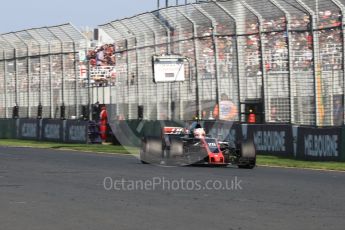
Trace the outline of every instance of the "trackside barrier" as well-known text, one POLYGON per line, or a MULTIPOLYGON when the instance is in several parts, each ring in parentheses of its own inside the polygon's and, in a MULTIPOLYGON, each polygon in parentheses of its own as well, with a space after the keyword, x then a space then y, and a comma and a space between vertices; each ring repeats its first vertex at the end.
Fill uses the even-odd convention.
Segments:
POLYGON ((244 139, 252 139, 256 147, 257 152, 260 154, 267 154, 281 156, 293 156, 293 143, 292 126, 290 125, 276 124, 272 125, 268 124, 262 125, 264 124, 258 124, 252 125, 242 124, 242 132, 244 139))
POLYGON ((89 143, 91 139, 91 142, 94 142, 94 137, 90 139, 89 138, 89 131, 88 133, 89 122, 87 121, 73 120, 67 120, 66 123, 64 132, 65 134, 65 142, 70 143, 89 143))
POLYGON ((0 139, 11 139, 16 138, 16 120, 12 119, 0 119, 0 139))
POLYGON ((307 160, 330 161, 344 161, 344 151, 343 145, 345 141, 343 137, 343 128, 319 128, 299 127, 297 137, 297 158, 307 160))
POLYGON ((50 141, 63 142, 64 140, 64 122, 60 120, 50 119, 43 119, 41 122, 41 135, 40 139, 46 141, 50 141))
MULTIPOLYGON (((221 141, 232 141, 237 142, 241 140, 242 138, 242 132, 241 127, 239 123, 235 122, 218 121, 214 120, 215 121, 202 121, 200 122, 201 126, 205 128, 205 130, 208 135, 221 141)), ((193 123, 193 121, 190 121, 189 124, 193 123)))
MULTIPOLYGON (((149 136, 160 137, 162 128, 166 126, 172 126, 183 127, 188 128, 194 121, 177 121, 163 120, 159 121, 137 120, 128 120, 126 121, 116 121, 110 122, 110 126, 117 139, 117 143, 120 143, 124 145, 135 146, 140 146, 142 137, 149 136)), ((241 133, 241 128, 239 123, 230 122, 212 121, 200 121, 200 123, 205 129, 208 134, 209 135, 223 141, 229 140, 236 141, 240 140, 242 136, 241 133)))
MULTIPOLYGON (((48 119, 23 119, 13 120, 7 119, 8 123, 6 127, 11 127, 14 133, 17 129, 16 135, 6 135, 12 138, 15 138, 29 140, 38 140, 58 142, 73 143, 100 143, 96 141, 97 137, 89 135, 89 121, 70 120, 48 119)), ((5 127, 4 122, 0 122, 0 127, 5 127)), ((0 137, 4 138, 5 134, 1 131, 0 137)))
POLYGON ((112 132, 116 138, 115 142, 124 145, 133 146, 137 146, 137 147, 141 145, 141 139, 146 136, 152 136, 157 137, 161 136, 161 131, 164 126, 184 126, 184 122, 173 121, 167 120, 156 121, 146 120, 124 120, 122 121, 111 121, 109 125, 111 126, 112 132))
MULTIPOLYGON (((217 121, 201 121, 201 124, 206 130, 209 136, 215 137, 222 141, 232 140, 233 141, 240 141, 244 139, 253 139, 256 147, 259 154, 267 154, 279 156, 289 156, 305 160, 330 161, 345 161, 345 127, 321 128, 294 126, 282 124, 256 124, 252 125, 217 121)), ((33 140, 39 140, 54 141, 72 143, 98 143, 97 132, 90 129, 90 123, 87 121, 76 120, 24 119, 0 119, 0 138, 13 138, 33 140)), ((182 122, 176 121, 158 121, 136 120, 129 120, 125 121, 114 121, 110 122, 110 126, 120 144, 132 146, 140 146, 142 137, 147 136, 161 136, 161 127, 168 126, 188 127, 193 121, 182 122)))
MULTIPOLYGON (((335 161, 345 161, 345 128, 320 128, 304 127, 282 124, 255 124, 251 125, 212 120, 208 121, 200 121, 200 123, 205 129, 208 135, 217 138, 221 141, 225 141, 229 140, 236 141, 240 141, 244 139, 253 139, 258 153, 278 156, 293 157, 299 159, 324 161, 328 160, 335 161)), ((114 121, 109 124, 119 143, 131 146, 140 146, 141 138, 145 136, 159 136, 161 133, 161 128, 165 126, 176 126, 188 128, 194 121, 181 122, 177 121, 149 121, 132 120, 128 121, 114 121)))
POLYGON ((18 139, 31 140, 40 140, 40 137, 41 121, 37 119, 19 119, 17 124, 19 125, 17 128, 17 137, 18 139))

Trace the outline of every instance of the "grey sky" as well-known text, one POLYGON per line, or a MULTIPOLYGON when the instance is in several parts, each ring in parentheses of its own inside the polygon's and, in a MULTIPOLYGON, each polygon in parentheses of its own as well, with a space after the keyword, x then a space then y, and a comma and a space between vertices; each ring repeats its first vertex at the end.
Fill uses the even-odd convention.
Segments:
POLYGON ((9 0, 0 2, 2 11, 0 15, 0 33, 4 33, 26 29, 46 26, 50 26, 70 22, 78 27, 86 26, 93 27, 114 20, 132 16, 137 14, 156 9, 156 0, 104 0, 100 1, 94 0, 9 0))

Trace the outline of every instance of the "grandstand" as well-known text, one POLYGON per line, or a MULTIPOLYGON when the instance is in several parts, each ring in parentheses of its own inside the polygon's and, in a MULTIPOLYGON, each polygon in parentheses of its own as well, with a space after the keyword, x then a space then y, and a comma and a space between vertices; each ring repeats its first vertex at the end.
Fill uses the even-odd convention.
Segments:
POLYGON ((237 107, 238 114, 231 119, 245 123, 249 107, 257 110, 262 122, 318 126, 338 126, 344 124, 344 103, 345 31, 344 26, 345 0, 231 0, 227 1, 203 1, 162 8, 125 19, 108 22, 95 29, 95 40, 91 41, 79 30, 70 24, 24 30, 0 35, 0 118, 13 117, 13 107, 18 106, 20 118, 36 118, 38 114, 38 107, 42 106, 42 118, 79 118, 88 107, 97 102, 109 105, 112 110, 112 116, 117 119, 130 119, 163 120, 168 119, 189 120, 196 116, 202 119, 219 119, 214 112, 215 106, 220 104, 223 99, 223 95, 237 107), (183 62, 184 72, 184 81, 154 82, 153 56, 177 56, 183 62))

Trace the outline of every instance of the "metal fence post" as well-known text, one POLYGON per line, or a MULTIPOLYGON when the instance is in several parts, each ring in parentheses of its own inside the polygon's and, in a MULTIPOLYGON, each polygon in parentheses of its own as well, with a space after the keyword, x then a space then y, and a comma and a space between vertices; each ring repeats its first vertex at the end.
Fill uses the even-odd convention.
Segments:
POLYGON ((30 54, 31 56, 29 45, 19 36, 15 33, 13 34, 26 46, 27 52, 26 58, 27 64, 27 69, 26 69, 28 81, 27 84, 27 118, 31 118, 31 108, 30 98, 31 84, 30 80, 31 76, 31 69, 30 54))
POLYGON ((127 75, 127 90, 126 88, 127 94, 127 102, 128 100, 127 109, 127 119, 130 119, 131 115, 130 117, 130 94, 129 90, 130 72, 129 53, 128 44, 128 39, 125 39, 125 44, 126 60, 126 65, 127 69, 126 67, 127 75))
POLYGON ((75 81, 75 89, 74 87, 75 93, 75 98, 74 98, 76 118, 80 117, 79 108, 79 103, 80 93, 78 85, 78 72, 79 74, 78 68, 78 64, 77 64, 79 60, 78 59, 78 54, 76 50, 76 45, 74 41, 73 42, 74 59, 74 63, 75 81))
MULTIPOLYGON (((139 17, 138 16, 139 21, 152 32, 154 44, 153 43, 154 47, 154 54, 157 54, 157 37, 155 29, 154 31, 150 26, 149 27, 145 21, 144 21, 139 17)), ((147 78, 146 78, 146 84, 148 87, 149 83, 149 79, 147 78)), ((148 100, 146 100, 147 107, 148 109, 148 104, 149 104, 148 100)), ((149 113, 147 113, 147 117, 149 117, 149 113)), ((152 15, 151 16, 155 18, 157 18, 152 15)), ((146 110, 148 112, 149 112, 147 108, 146 110)))
POLYGON ((262 119, 263 117, 263 123, 267 122, 266 121, 266 106, 265 87, 265 79, 267 76, 264 64, 266 60, 263 59, 265 59, 264 50, 265 50, 264 46, 262 32, 263 34, 263 27, 262 29, 263 21, 263 17, 252 7, 245 2, 246 1, 241 0, 241 2, 245 8, 246 7, 250 12, 252 12, 258 20, 259 26, 259 43, 261 59, 260 61, 261 71, 262 76, 261 77, 262 88, 261 93, 263 110, 263 114, 262 119))
POLYGON ((170 54, 171 54, 171 34, 170 34, 171 32, 169 28, 164 24, 165 23, 160 20, 162 19, 158 17, 152 13, 153 16, 155 20, 165 28, 167 32, 166 34, 167 36, 167 44, 166 42, 167 49, 167 53, 170 54))
MULTIPOLYGON (((345 115, 345 105, 344 107, 345 99, 345 91, 344 93, 345 87, 345 5, 338 0, 330 0, 334 3, 340 8, 341 14, 341 22, 342 40, 342 55, 343 55, 342 59, 342 63, 343 81, 343 112, 345 115)), ((345 121, 345 119, 344 118, 343 121, 343 125, 345 121)), ((332 83, 333 84, 334 84, 333 80, 332 83)))
POLYGON ((27 113, 28 118, 31 118, 31 105, 32 107, 30 100, 31 96, 30 98, 31 90, 31 82, 30 80, 32 76, 31 75, 31 59, 30 61, 31 52, 29 47, 27 44, 27 70, 28 80, 28 84, 27 88, 28 90, 27 94, 28 98, 27 100, 28 114, 27 113))
MULTIPOLYGON (((65 106, 65 73, 65 69, 64 52, 64 41, 58 36, 55 35, 54 31, 51 31, 51 29, 47 28, 56 38, 60 43, 61 51, 61 85, 61 100, 62 104, 58 106, 65 106)), ((60 109, 60 116, 61 114, 61 107, 60 109)), ((66 117, 66 114, 65 115, 66 117)))
POLYGON ((315 125, 318 126, 322 126, 323 124, 323 119, 320 118, 318 114, 319 109, 320 109, 324 110, 321 108, 320 100, 321 102, 322 99, 318 97, 322 97, 322 94, 318 95, 318 89, 322 89, 322 83, 321 74, 322 76, 321 68, 319 60, 319 54, 320 56, 318 43, 319 41, 317 31, 314 30, 316 22, 316 17, 313 12, 312 14, 311 12, 311 28, 310 28, 312 36, 313 57, 314 65, 313 71, 314 79, 314 93, 315 113, 315 125))
MULTIPOLYGON (((182 119, 183 117, 184 110, 182 101, 182 84, 184 83, 179 82, 175 82, 173 83, 178 84, 179 90, 179 119, 182 119)), ((178 33, 178 37, 177 40, 176 40, 172 38, 174 36, 170 36, 170 40, 169 44, 171 44, 178 43, 178 47, 179 53, 177 53, 177 54, 181 54, 181 41, 183 40, 181 37, 181 33, 178 33)), ((163 16, 169 20, 169 21, 175 23, 173 24, 179 25, 179 23, 173 18, 175 17, 170 17, 169 15, 165 15, 163 16)), ((169 96, 170 94, 171 98, 173 94, 173 91, 172 83, 171 83, 169 88, 170 92, 169 96)), ((188 59, 189 71, 190 74, 190 64, 188 59)), ((176 54, 176 53, 176 51, 172 51, 173 54, 176 54)), ((169 115, 170 113, 171 107, 169 107, 169 115)), ((176 117, 174 114, 173 118, 176 119, 176 117)), ((188 75, 191 76, 191 74, 188 75)), ((170 102, 169 103, 170 105, 170 102)))
POLYGON ((216 87, 216 104, 219 105, 220 101, 220 86, 219 71, 218 52, 218 46, 217 29, 217 25, 216 20, 198 5, 196 5, 192 4, 192 6, 208 19, 211 23, 212 31, 212 36, 211 36, 214 53, 214 60, 215 64, 214 65, 215 69, 216 87))
MULTIPOLYGON (((15 46, 13 46, 13 44, 5 38, 3 38, 6 43, 10 45, 13 50, 13 58, 14 70, 15 88, 14 96, 15 100, 15 105, 10 105, 12 106, 11 109, 14 106, 19 106, 18 103, 18 92, 19 94, 18 85, 18 74, 17 57, 17 50, 15 46)), ((13 117, 13 114, 12 115, 13 117)))
POLYGON ((288 59, 288 84, 289 88, 288 92, 288 96, 290 100, 290 106, 289 111, 290 123, 292 123, 293 119, 293 109, 292 104, 293 106, 292 90, 291 83, 292 73, 292 69, 293 65, 291 55, 291 41, 290 37, 291 23, 291 17, 290 13, 275 0, 269 0, 270 2, 278 8, 285 14, 286 22, 286 39, 288 59))
POLYGON ((14 48, 14 64, 15 72, 14 77, 15 75, 15 106, 19 106, 18 101, 19 88, 18 83, 18 73, 17 56, 17 50, 18 49, 14 48))
POLYGON ((64 77, 65 73, 65 69, 64 52, 63 42, 64 41, 60 40, 61 44, 61 72, 62 76, 61 81, 61 87, 62 91, 61 92, 61 96, 62 106, 65 106, 65 75, 64 77))
POLYGON ((195 69, 196 69, 195 73, 196 85, 196 114, 198 118, 201 117, 201 107, 200 102, 199 87, 200 83, 199 74, 199 64, 198 66, 199 60, 199 52, 197 40, 197 30, 195 22, 188 16, 184 13, 181 10, 177 9, 188 21, 192 23, 193 31, 193 37, 192 37, 194 49, 195 65, 195 69))
MULTIPOLYGON (((314 113, 315 111, 314 117, 315 121, 314 125, 317 126, 321 126, 323 125, 323 121, 321 122, 320 118, 318 113, 319 109, 322 109, 319 105, 321 98, 318 98, 317 94, 318 90, 318 88, 322 88, 321 69, 319 57, 319 47, 318 32, 316 29, 317 20, 317 16, 314 11, 307 6, 302 0, 296 0, 298 4, 306 10, 310 18, 310 26, 309 30, 311 34, 312 38, 313 63, 314 88, 314 107, 315 105, 314 113)), ((318 96, 322 97, 322 94, 318 96)))
POLYGON ((50 104, 50 118, 54 118, 54 107, 53 92, 53 88, 52 71, 52 58, 51 47, 51 43, 49 42, 48 50, 49 60, 49 82, 50 104))
MULTIPOLYGON (((73 64, 74 68, 75 84, 74 89, 74 100, 75 106, 74 104, 75 110, 75 114, 74 114, 76 118, 79 117, 79 100, 80 96, 79 94, 80 92, 78 86, 78 53, 76 50, 76 45, 75 40, 68 32, 64 31, 64 32, 68 38, 72 41, 73 52, 74 56, 74 60, 73 64)), ((68 106, 70 106, 71 101, 69 100, 71 99, 67 98, 68 102, 68 106)), ((72 116, 71 115, 70 111, 68 111, 70 116, 72 116)), ((69 93, 71 89, 69 89, 69 93)), ((63 68, 64 70, 64 67, 63 68)))
MULTIPOLYGON (((137 95, 137 102, 139 107, 141 104, 141 97, 139 95, 139 90, 140 80, 141 78, 139 76, 139 66, 138 68, 139 63, 139 59, 138 44, 137 38, 135 34, 135 33, 131 32, 134 34, 135 38, 135 44, 136 60, 136 83, 135 81, 136 85, 137 95)), ((139 117, 138 118, 139 120, 139 117)))
MULTIPOLYGON (((136 82, 134 82, 136 85, 137 95, 137 102, 139 106, 141 102, 139 95, 139 88, 140 80, 138 66, 139 61, 138 54, 138 44, 137 37, 136 33, 127 26, 124 22, 120 21, 118 22, 125 27, 131 35, 133 35, 135 47, 136 63, 136 82)), ((129 72, 128 70, 128 73, 130 76, 129 72)), ((128 45, 127 48, 128 50, 128 45)), ((128 86, 129 87, 130 83, 128 86)), ((127 53, 128 55, 128 52, 127 53)))
POLYGON ((241 121, 241 110, 240 105, 241 107, 240 100, 241 102, 240 94, 241 96, 240 89, 240 76, 239 72, 240 72, 239 67, 240 63, 239 61, 239 57, 238 50, 240 49, 238 39, 238 35, 239 33, 237 29, 238 27, 237 23, 237 19, 222 5, 219 3, 215 1, 212 1, 212 3, 213 3, 219 8, 227 15, 234 20, 235 33, 235 39, 234 44, 236 56, 236 62, 237 66, 236 70, 237 78, 237 84, 238 108, 238 118, 240 123, 241 121))
MULTIPOLYGON (((42 46, 40 42, 39 49, 39 54, 40 52, 39 59, 39 67, 40 65, 39 72, 39 90, 38 94, 39 98, 38 100, 39 102, 39 106, 42 106, 42 48, 41 48, 42 46)), ((43 111, 42 113, 42 119, 43 117, 43 111)))
MULTIPOLYGON (((112 23, 107 24, 111 27, 112 32, 115 36, 117 38, 119 37, 115 35, 119 35, 125 42, 125 38, 123 36, 118 30, 112 23)), ((117 111, 116 112, 118 113, 120 107, 118 102, 116 100, 116 107, 117 111)), ((123 90, 124 86, 121 85, 121 93, 122 93, 124 89, 123 90)), ((124 95, 122 95, 122 99, 124 102, 125 98, 124 95)), ((117 94, 115 91, 115 96, 117 100, 117 94)), ((120 53, 122 53, 125 51, 121 50, 120 53)), ((117 87, 114 88, 118 89, 117 87)), ((117 77, 116 80, 118 79, 117 77)))
POLYGON ((3 53, 4 61, 3 59, 4 65, 3 69, 4 71, 4 97, 5 113, 5 118, 8 118, 8 106, 7 95, 8 91, 7 86, 7 65, 6 52, 4 49, 3 53))
POLYGON ((93 112, 92 114, 91 98, 91 86, 90 82, 91 78, 90 80, 91 75, 90 72, 91 66, 90 68, 90 63, 88 60, 87 65, 87 93, 88 99, 87 97, 88 103, 88 114, 89 112, 88 117, 89 119, 87 120, 91 121, 92 120, 92 116, 93 112))
MULTIPOLYGON (((169 28, 163 23, 165 22, 162 22, 160 18, 159 18, 155 15, 152 13, 150 14, 152 14, 154 19, 166 29, 167 43, 166 42, 167 48, 167 53, 170 54, 171 52, 171 34, 170 34, 171 32, 169 28)), ((158 100, 158 88, 156 84, 156 89, 157 105, 157 119, 159 119, 160 110, 160 106, 158 100)))

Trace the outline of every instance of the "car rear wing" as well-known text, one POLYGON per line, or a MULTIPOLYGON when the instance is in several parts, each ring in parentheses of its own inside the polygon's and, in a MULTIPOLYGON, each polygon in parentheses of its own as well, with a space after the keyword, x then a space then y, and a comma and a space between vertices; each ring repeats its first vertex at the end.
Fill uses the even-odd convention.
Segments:
POLYGON ((184 135, 188 133, 187 130, 187 129, 180 127, 163 127, 162 130, 162 134, 165 135, 184 135))

